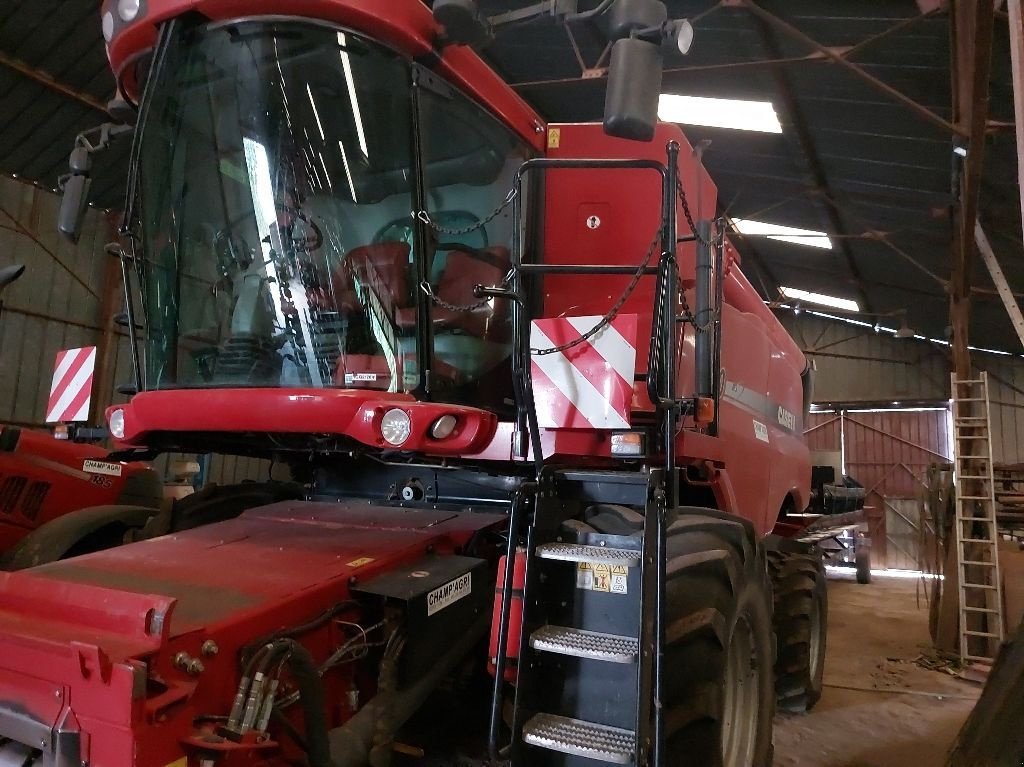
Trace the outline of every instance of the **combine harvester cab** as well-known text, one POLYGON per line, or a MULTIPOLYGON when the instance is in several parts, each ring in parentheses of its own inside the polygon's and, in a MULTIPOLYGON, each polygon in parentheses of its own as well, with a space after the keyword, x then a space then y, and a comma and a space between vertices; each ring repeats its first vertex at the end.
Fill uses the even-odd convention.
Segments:
MULTIPOLYGON (((265 0, 240 6, 216 0, 163 1, 132 8, 108 2, 102 12, 112 66, 126 97, 140 100, 124 226, 132 246, 124 257, 143 295, 138 395, 106 412, 122 460, 162 451, 222 451, 286 461, 306 485, 305 497, 251 508, 234 519, 0 577, 0 754, 24 765, 88 763, 105 767, 227 767, 307 761, 312 767, 387 764, 393 752, 511 765, 681 764, 763 765, 770 759, 774 707, 772 598, 765 541, 782 510, 807 504, 810 463, 800 436, 806 396, 805 360, 748 283, 715 217, 715 189, 677 127, 654 124, 661 37, 686 32, 657 1, 608 3, 613 50, 605 125, 547 125, 460 41, 488 33, 470 1, 438 0, 432 12, 417 0, 319 0, 296 8, 265 0)), ((79 209, 85 170, 65 190, 70 211, 79 209)), ((798 680, 812 704, 814 665, 806 659, 798 680)), ((808 611, 797 631, 821 631, 808 611)))

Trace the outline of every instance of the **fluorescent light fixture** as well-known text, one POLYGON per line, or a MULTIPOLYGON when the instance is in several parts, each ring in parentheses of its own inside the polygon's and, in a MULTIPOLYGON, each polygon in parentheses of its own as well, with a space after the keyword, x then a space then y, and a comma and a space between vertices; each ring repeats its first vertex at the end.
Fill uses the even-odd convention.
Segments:
POLYGON ((823 249, 832 249, 832 244, 826 232, 798 228, 764 222, 735 218, 731 220, 734 227, 738 232, 747 235, 763 235, 769 239, 793 243, 823 249))
POLYGON ((325 135, 320 118, 310 86, 307 83, 307 93, 315 118, 319 132, 321 137, 321 141, 325 141, 325 135))
POLYGON ((802 301, 855 312, 861 311, 859 305, 856 301, 808 291, 787 287, 779 287, 780 293, 787 299, 802 301))
POLYGON ((660 97, 659 110, 659 118, 664 121, 714 127, 782 134, 782 128, 771 102, 689 96, 662 93, 660 97))

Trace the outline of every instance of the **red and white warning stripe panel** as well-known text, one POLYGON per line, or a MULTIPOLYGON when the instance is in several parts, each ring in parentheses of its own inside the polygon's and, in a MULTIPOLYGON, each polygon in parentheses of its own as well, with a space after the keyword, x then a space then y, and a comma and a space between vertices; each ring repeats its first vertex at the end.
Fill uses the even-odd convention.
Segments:
POLYGON ((88 420, 96 358, 96 346, 58 351, 47 408, 46 422, 75 422, 88 420))
MULTIPOLYGON (((613 429, 629 428, 636 360, 637 315, 619 315, 587 341, 561 352, 531 355, 533 387, 539 425, 546 428, 613 429)), ((602 322, 602 316, 584 316, 535 320, 531 328, 531 348, 542 351, 574 341, 602 322)))

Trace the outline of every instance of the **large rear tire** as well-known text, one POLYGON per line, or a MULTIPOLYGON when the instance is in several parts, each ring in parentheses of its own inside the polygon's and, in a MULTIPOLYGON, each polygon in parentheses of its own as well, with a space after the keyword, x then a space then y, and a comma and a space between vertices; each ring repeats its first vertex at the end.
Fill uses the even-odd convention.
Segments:
POLYGON ((822 560, 819 553, 811 554, 769 551, 768 560, 773 583, 774 599, 773 623, 777 645, 777 656, 775 670, 775 686, 779 708, 786 711, 802 713, 810 710, 819 700, 822 692, 827 632, 827 587, 822 560))
MULTIPOLYGON (((671 512, 667 543, 665 709, 667 765, 692 764, 710 767, 768 767, 772 761, 772 722, 775 706, 772 678, 772 648, 769 585, 764 551, 751 524, 737 517, 707 509, 686 507, 671 512)), ((601 532, 622 534, 642 526, 642 516, 627 509, 604 506, 586 522, 601 532)))

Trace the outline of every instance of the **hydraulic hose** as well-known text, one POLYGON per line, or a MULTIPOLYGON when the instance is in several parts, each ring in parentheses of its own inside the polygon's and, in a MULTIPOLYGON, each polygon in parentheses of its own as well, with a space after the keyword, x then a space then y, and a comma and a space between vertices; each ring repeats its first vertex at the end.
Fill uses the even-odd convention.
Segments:
POLYGON ((324 691, 317 667, 309 651, 295 640, 281 640, 281 644, 285 645, 287 654, 285 662, 299 690, 305 728, 305 736, 308 759, 310 767, 335 767, 332 761, 329 741, 324 691))
POLYGON ((489 615, 483 614, 461 636, 446 654, 440 657, 428 673, 421 677, 409 687, 386 696, 377 695, 343 725, 329 732, 330 752, 334 767, 363 767, 368 764, 375 736, 380 737, 377 727, 378 719, 386 715, 392 728, 398 728, 418 710, 428 696, 485 633, 489 625, 489 615))

